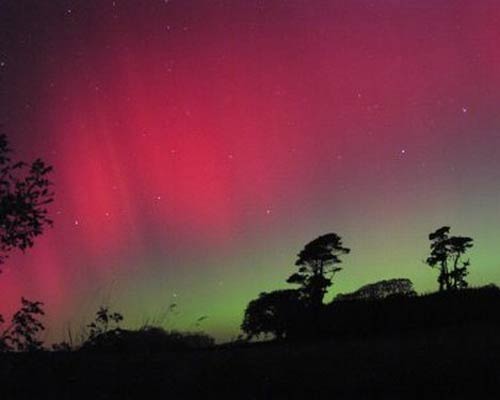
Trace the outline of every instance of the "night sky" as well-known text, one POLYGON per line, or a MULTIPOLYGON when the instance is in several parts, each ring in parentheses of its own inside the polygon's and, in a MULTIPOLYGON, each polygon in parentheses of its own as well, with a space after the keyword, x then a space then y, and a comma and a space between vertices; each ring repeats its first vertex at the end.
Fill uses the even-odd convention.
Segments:
POLYGON ((126 325, 133 328, 150 319, 163 320, 166 327, 191 330, 202 329, 222 340, 237 335, 245 305, 261 292, 289 286, 284 281, 293 272, 296 255, 307 242, 324 233, 336 231, 351 250, 327 298, 379 279, 409 277, 419 292, 437 290, 436 273, 424 264, 429 249, 428 233, 443 225, 451 225, 452 233, 474 237, 469 281, 473 286, 500 281, 499 241, 500 221, 500 4, 495 0, 329 0, 224 0, 129 0, 36 1, 0 0, 0 123, 19 159, 41 157, 54 166, 53 182, 57 198, 50 210, 55 224, 26 254, 14 253, 0 274, 1 311, 6 314, 18 305, 21 295, 46 302, 49 338, 62 338, 69 325, 76 335, 101 303, 124 313, 126 325), (172 303, 178 304, 176 313, 164 315, 172 303))

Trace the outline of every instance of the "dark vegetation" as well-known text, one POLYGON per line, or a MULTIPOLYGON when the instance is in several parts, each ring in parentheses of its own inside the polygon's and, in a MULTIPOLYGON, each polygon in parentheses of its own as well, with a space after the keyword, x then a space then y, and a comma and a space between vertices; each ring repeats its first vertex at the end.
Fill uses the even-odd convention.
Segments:
POLYGON ((94 352, 144 354, 152 354, 158 352, 173 350, 175 351, 182 350, 206 348, 214 346, 215 342, 213 338, 203 333, 191 333, 172 331, 168 331, 160 327, 146 325, 137 330, 130 330, 121 328, 120 324, 123 320, 123 316, 119 313, 115 312, 111 313, 107 307, 101 307, 96 314, 95 320, 88 325, 89 330, 87 338, 84 341, 77 349, 84 352, 94 352))
MULTIPOLYGON (((88 324, 80 342, 67 341, 55 344, 48 350, 38 336, 43 330, 43 303, 22 298, 21 307, 8 322, 0 315, 0 398, 75 399, 145 398, 149 392, 169 398, 287 399, 294 398, 410 398, 435 397, 443 398, 496 397, 500 392, 498 381, 500 370, 500 289, 494 285, 481 288, 469 288, 466 279, 471 264, 466 252, 473 246, 473 238, 450 235, 450 227, 442 227, 429 235, 430 249, 426 264, 438 272, 438 292, 422 295, 416 293, 410 280, 405 278, 391 279, 368 284, 351 293, 337 294, 330 303, 324 304, 325 295, 342 269, 340 265, 351 250, 343 245, 342 239, 336 232, 322 235, 308 243, 299 253, 295 265, 298 269, 286 281, 298 287, 262 293, 248 304, 241 327, 245 335, 234 342, 218 345, 207 334, 170 331, 148 324, 136 330, 122 328, 123 315, 104 306, 97 311, 94 320, 88 324), (252 339, 265 337, 274 340, 259 342, 252 339)), ((0 135, 0 265, 12 250, 27 250, 52 222, 48 216, 47 206, 54 200, 49 177, 52 168, 39 159, 32 163, 14 162, 5 136, 0 135)))
MULTIPOLYGON (((110 399, 140 399, 154 397, 181 399, 215 398, 240 399, 311 399, 324 398, 347 399, 496 398, 500 393, 498 378, 500 371, 500 327, 496 318, 488 313, 493 309, 498 310, 500 299, 497 289, 465 289, 455 301, 449 294, 421 296, 422 306, 434 306, 445 299, 442 309, 466 306, 466 315, 435 326, 380 331, 351 334, 347 332, 320 340, 287 340, 259 343, 253 342, 221 345, 206 349, 142 352, 73 351, 69 352, 6 353, 0 356, 0 373, 1 391, 5 398, 110 399), (485 312, 477 312, 485 306, 485 312)), ((358 326, 369 327, 372 321, 359 318, 358 326)), ((350 323, 358 318, 352 315, 350 323)))
POLYGON ((5 135, 0 135, 0 265, 5 261, 9 252, 15 249, 25 250, 33 246, 35 238, 44 232, 45 227, 52 225, 52 221, 48 216, 47 205, 53 201, 53 194, 48 176, 52 170, 52 166, 47 166, 40 158, 29 164, 22 161, 13 161, 11 157, 11 150, 5 135))
POLYGON ((379 282, 368 284, 351 293, 337 295, 334 300, 339 301, 366 300, 374 300, 398 297, 397 298, 413 296, 417 294, 414 289, 412 282, 408 279, 391 279, 389 280, 384 280, 379 282))
MULTIPOLYGON (((331 337, 338 334, 351 334, 390 331, 432 326, 450 321, 458 321, 466 311, 469 317, 475 318, 466 303, 458 303, 466 298, 463 291, 468 285, 465 279, 471 260, 462 260, 466 253, 473 245, 473 238, 449 236, 450 227, 442 227, 429 235, 430 245, 430 254, 426 261, 430 267, 438 269, 439 292, 428 302, 428 296, 418 297, 409 279, 389 279, 366 285, 352 293, 337 295, 332 303, 325 305, 322 301, 328 288, 332 286, 334 276, 343 269, 338 265, 342 262, 340 257, 350 253, 350 249, 343 246, 341 237, 334 233, 323 235, 309 242, 299 254, 296 263, 298 271, 288 278, 287 282, 300 285, 298 289, 280 290, 262 294, 247 306, 241 328, 249 339, 270 334, 279 339, 318 339, 331 337), (447 306, 454 306, 449 311, 447 306)), ((474 312, 492 311, 491 307, 482 308, 474 312)))
MULTIPOLYGON (((39 317, 44 315, 41 302, 33 302, 22 298, 22 306, 19 310, 15 312, 11 319, 11 323, 0 332, 0 352, 13 351, 34 351, 42 349, 42 342, 37 339, 38 334, 45 329, 42 323, 40 322, 39 317)), ((0 314, 0 326, 6 322, 0 314)))

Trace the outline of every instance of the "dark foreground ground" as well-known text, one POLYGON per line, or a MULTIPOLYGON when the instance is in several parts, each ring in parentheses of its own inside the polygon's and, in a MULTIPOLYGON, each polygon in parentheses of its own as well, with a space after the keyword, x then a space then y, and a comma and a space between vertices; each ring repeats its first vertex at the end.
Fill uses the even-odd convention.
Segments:
POLYGON ((16 354, 0 355, 0 399, 150 399, 218 398, 239 399, 341 399, 360 398, 364 399, 453 398, 497 398, 500 394, 500 329, 491 325, 477 324, 473 326, 435 329, 389 336, 346 338, 318 343, 266 343, 234 348, 220 347, 214 349, 149 355, 62 353, 16 354))

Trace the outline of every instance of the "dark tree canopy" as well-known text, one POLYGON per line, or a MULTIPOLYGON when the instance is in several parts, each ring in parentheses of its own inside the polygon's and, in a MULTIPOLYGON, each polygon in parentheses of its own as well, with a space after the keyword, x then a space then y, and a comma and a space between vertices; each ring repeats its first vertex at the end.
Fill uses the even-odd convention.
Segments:
POLYGON ((45 329, 44 325, 39 321, 39 317, 44 315, 43 303, 36 301, 31 301, 24 298, 21 299, 22 307, 11 317, 11 322, 6 328, 1 329, 2 324, 5 322, 0 314, 0 352, 15 351, 35 351, 42 349, 42 341, 38 340, 37 336, 45 329))
POLYGON ((294 320, 303 313, 303 303, 301 300, 301 293, 297 290, 278 290, 268 293, 261 293, 257 299, 251 301, 246 308, 243 322, 241 326, 242 331, 246 333, 249 338, 257 337, 263 334, 271 334, 280 339, 285 337, 294 324, 294 320))
POLYGON ((10 251, 17 248, 23 251, 33 246, 35 238, 43 233, 45 227, 53 224, 48 215, 47 205, 53 201, 53 194, 50 189, 51 185, 48 176, 52 170, 52 166, 47 166, 42 160, 37 159, 30 164, 23 162, 14 162, 11 158, 11 150, 5 135, 0 135, 0 265, 4 262, 10 251))
POLYGON ((287 282, 300 285, 303 293, 313 307, 319 307, 322 305, 324 296, 327 290, 332 284, 332 279, 336 272, 343 270, 338 266, 342 261, 340 256, 350 253, 350 249, 343 246, 341 237, 334 233, 330 233, 321 236, 308 243, 298 255, 298 258, 295 264, 299 267, 298 272, 294 273, 288 278, 287 282))
POLYGON ((403 278, 401 279, 395 279, 385 280, 365 285, 352 293, 340 294, 335 297, 334 301, 364 300, 373 300, 399 296, 414 296, 416 293, 413 287, 413 283, 408 279, 403 278))
POLYGON ((431 252, 426 262, 430 267, 439 269, 438 282, 440 291, 466 288, 468 285, 464 278, 468 275, 469 260, 463 260, 462 257, 469 249, 473 247, 473 239, 469 237, 454 236, 450 236, 450 227, 446 226, 440 228, 429 235, 431 252))

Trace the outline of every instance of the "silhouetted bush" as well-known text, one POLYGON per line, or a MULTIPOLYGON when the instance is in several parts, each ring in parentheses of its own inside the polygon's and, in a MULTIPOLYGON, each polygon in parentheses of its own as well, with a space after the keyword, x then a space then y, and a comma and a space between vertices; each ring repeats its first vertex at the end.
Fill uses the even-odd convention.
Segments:
POLYGON ((92 341, 85 341, 80 350, 84 351, 107 352, 134 353, 142 353, 151 354, 159 352, 207 348, 211 347, 215 344, 215 340, 210 336, 203 333, 199 333, 168 331, 158 327, 147 327, 137 330, 132 330, 117 328, 100 334, 94 337, 92 341))
MULTIPOLYGON (((43 306, 41 302, 27 300, 23 296, 21 308, 12 316, 10 325, 3 329, 0 335, 0 352, 13 351, 23 352, 41 350, 43 343, 37 337, 39 333, 45 329, 44 325, 39 321, 38 317, 44 315, 43 306)), ((0 315, 0 326, 5 323, 4 319, 0 315)))
POLYGON ((52 344, 51 349, 55 352, 69 352, 73 350, 72 346, 67 342, 66 341, 62 341, 62 342, 52 344))
POLYGON ((278 339, 282 339, 289 336, 290 332, 298 330, 293 327, 302 322, 300 318, 306 314, 306 302, 300 290, 278 290, 267 293, 261 293, 257 299, 251 301, 246 308, 243 322, 241 326, 242 331, 246 334, 249 339, 263 335, 272 334, 278 339))
POLYGON ((366 300, 371 300, 382 299, 390 297, 407 296, 415 296, 416 292, 413 287, 413 283, 408 279, 395 279, 385 280, 365 285, 352 293, 342 294, 338 294, 334 299, 334 301, 366 300))
POLYGON ((145 326, 137 330, 122 329, 119 325, 123 321, 123 317, 120 313, 110 312, 109 307, 100 307, 96 314, 95 320, 87 326, 90 330, 87 338, 80 347, 80 351, 109 352, 144 353, 152 353, 171 350, 181 350, 207 348, 215 345, 215 340, 210 336, 203 333, 199 333, 168 331, 160 327, 149 326, 145 326))

